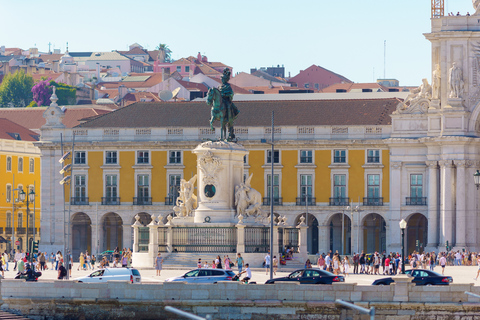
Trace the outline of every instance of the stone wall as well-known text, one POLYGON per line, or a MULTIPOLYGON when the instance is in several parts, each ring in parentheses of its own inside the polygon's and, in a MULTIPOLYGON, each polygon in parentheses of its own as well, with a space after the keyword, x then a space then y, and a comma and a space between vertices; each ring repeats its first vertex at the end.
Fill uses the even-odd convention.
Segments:
POLYGON ((406 281, 400 282, 390 286, 361 286, 343 283, 331 285, 301 285, 294 283, 280 283, 273 285, 246 285, 235 282, 223 282, 216 284, 188 284, 177 282, 132 284, 121 281, 114 281, 104 284, 90 284, 65 281, 42 281, 35 283, 12 280, 1 280, 1 291, 3 303, 2 308, 20 313, 34 319, 177 319, 175 315, 164 311, 164 306, 170 305, 201 316, 211 314, 216 319, 342 319, 350 318, 361 319, 368 316, 359 317, 356 313, 334 305, 335 299, 341 299, 355 303, 365 308, 376 307, 376 319, 400 320, 415 319, 477 319, 480 315, 480 300, 465 294, 466 290, 480 295, 480 287, 476 287, 471 284, 454 284, 443 287, 416 287, 406 281))

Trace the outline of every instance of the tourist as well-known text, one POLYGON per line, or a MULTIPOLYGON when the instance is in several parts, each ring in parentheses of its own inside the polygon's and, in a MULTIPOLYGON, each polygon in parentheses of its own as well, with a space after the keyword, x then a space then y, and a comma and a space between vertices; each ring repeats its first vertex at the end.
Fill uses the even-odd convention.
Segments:
POLYGON ((245 277, 242 280, 242 282, 248 282, 252 277, 251 271, 249 267, 249 264, 248 263, 245 265, 246 269, 240 273, 240 275, 244 273, 246 273, 245 277))
POLYGON ((84 262, 85 260, 83 252, 81 252, 79 259, 79 266, 77 267, 77 271, 79 271, 79 269, 85 270, 84 269, 84 262))
POLYGON ((439 263, 442 268, 442 275, 444 275, 444 272, 446 263, 446 259, 444 255, 442 254, 439 260, 439 263))
POLYGON ((197 268, 199 268, 199 270, 202 266, 201 258, 199 258, 197 262, 197 268))
POLYGON ((208 262, 206 261, 205 260, 203 267, 204 268, 209 268, 208 262))
POLYGON ((55 258, 55 254, 52 252, 50 256, 51 269, 53 270, 54 268, 55 258))
POLYGON ((374 257, 374 275, 379 275, 380 258, 378 252, 375 252, 374 257))
POLYGON ((212 264, 211 268, 216 269, 217 264, 216 263, 214 259, 212 262, 212 264))
POLYGON ((323 256, 323 254, 321 254, 318 259, 317 262, 318 268, 322 270, 326 269, 325 268, 325 260, 323 256))
POLYGON ((60 251, 57 251, 56 255, 55 256, 55 262, 56 262, 55 266, 55 270, 58 270, 58 265, 60 261, 61 254, 60 251))
POLYGON ((304 268, 308 269, 313 267, 312 266, 311 263, 309 259, 307 259, 305 263, 305 264, 304 268))
POLYGON ((325 270, 330 271, 328 272, 332 272, 334 270, 331 267, 332 261, 330 255, 326 255, 325 260, 325 270))
POLYGON ((231 261, 229 257, 228 256, 227 254, 225 257, 224 255, 224 262, 225 270, 231 270, 231 261))
POLYGON ((5 251, 2 255, 2 260, 4 261, 2 261, 5 267, 5 270, 8 271, 9 271, 8 268, 9 264, 8 263, 8 255, 5 251))
POLYGON ((45 270, 45 265, 46 261, 43 251, 40 255, 39 259, 40 265, 40 269, 41 271, 45 270))
POLYGON ((24 262, 21 258, 17 263, 17 265, 18 273, 22 273, 24 270, 24 262))
POLYGON ((272 261, 273 271, 273 272, 275 276, 278 268, 278 260, 276 256, 274 256, 272 261))
POLYGON ((333 258, 333 272, 336 276, 337 275, 340 273, 340 264, 339 257, 336 253, 333 258))
POLYGON ((430 271, 434 271, 435 263, 435 258, 433 254, 431 256, 430 254, 429 263, 429 267, 430 271))
POLYGON ((268 274, 268 271, 270 267, 271 262, 270 259, 271 261, 270 253, 267 253, 267 254, 264 259, 265 266, 266 270, 266 274, 268 274))
POLYGON ((122 267, 127 267, 128 261, 128 252, 125 250, 124 249, 122 256, 122 258, 121 263, 122 267))
POLYGON ((93 270, 93 268, 91 264, 91 257, 88 252, 87 250, 85 256, 87 269, 89 269, 93 270))
POLYGON ((63 262, 62 260, 60 261, 59 262, 57 266, 58 268, 58 275, 57 279, 62 280, 67 276, 67 271, 65 267, 63 266, 63 262))
POLYGON ((360 274, 364 274, 365 272, 365 254, 362 252, 359 259, 360 267, 360 274))
POLYGON ((14 259, 14 264, 15 262, 14 268, 14 272, 17 268, 17 266, 20 259, 21 261, 21 255, 20 251, 16 250, 15 252, 14 259))
POLYGON ((156 275, 159 276, 160 276, 162 268, 163 263, 163 259, 160 252, 158 252, 158 254, 156 258, 155 268, 156 270, 156 275))
POLYGON ((239 274, 240 273, 241 273, 243 268, 244 262, 243 258, 239 252, 237 255, 236 262, 239 274))
POLYGON ((349 261, 348 256, 345 256, 343 260, 343 272, 345 276, 348 275, 349 271, 350 264, 349 261))
POLYGON ((473 279, 477 280, 480 273, 480 254, 477 255, 477 261, 476 259, 478 267, 478 268, 476 277, 473 279))
POLYGON ((222 269, 221 257, 218 255, 215 261, 216 268, 218 269, 222 269))
POLYGON ((95 267, 96 258, 95 255, 92 254, 91 263, 92 267, 92 271, 95 267))
POLYGON ((359 272, 359 257, 358 253, 354 253, 353 258, 353 262, 354 268, 353 272, 354 274, 358 274, 359 272))

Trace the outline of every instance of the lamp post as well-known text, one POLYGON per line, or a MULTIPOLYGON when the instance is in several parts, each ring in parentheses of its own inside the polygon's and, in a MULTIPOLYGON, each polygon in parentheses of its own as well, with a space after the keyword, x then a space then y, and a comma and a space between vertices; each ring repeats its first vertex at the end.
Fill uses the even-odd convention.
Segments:
POLYGON ((477 187, 477 191, 479 189, 480 185, 480 171, 478 170, 473 174, 475 186, 477 187))
MULTIPOLYGON (((19 196, 19 201, 24 202, 25 202, 26 199, 26 211, 27 215, 26 228, 26 237, 27 251, 29 254, 29 259, 31 263, 32 261, 32 253, 30 249, 30 245, 28 237, 29 217, 30 212, 29 211, 29 206, 30 202, 34 202, 35 200, 35 192, 31 188, 27 198, 27 194, 22 189, 19 191, 18 198, 19 196)), ((32 218, 35 219, 35 217, 32 218)))
POLYGON ((405 249, 404 245, 405 231, 407 224, 407 223, 403 218, 399 223, 399 224, 401 231, 401 242, 402 260, 402 274, 405 274, 405 249))
MULTIPOLYGON (((306 212, 306 225, 307 229, 305 230, 307 230, 306 235, 307 233, 307 239, 308 239, 308 214, 309 214, 308 211, 308 201, 309 195, 308 197, 308 192, 306 192, 305 196, 306 212)), ((308 254, 308 240, 307 241, 307 256, 308 254)))

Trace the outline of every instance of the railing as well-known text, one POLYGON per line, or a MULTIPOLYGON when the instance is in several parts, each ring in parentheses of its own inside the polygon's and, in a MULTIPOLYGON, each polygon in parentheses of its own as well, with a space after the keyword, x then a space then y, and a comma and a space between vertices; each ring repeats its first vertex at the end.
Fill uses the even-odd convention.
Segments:
POLYGON ((406 197, 406 205, 427 205, 427 198, 425 197, 406 197))
POLYGON ((2 227, 0 227, 0 233, 3 234, 4 230, 4 228, 2 227))
MULTIPOLYGON (((283 205, 283 198, 281 197, 274 197, 273 200, 273 205, 283 205)), ((266 206, 270 205, 270 197, 264 197, 263 200, 263 205, 266 206)))
POLYGON ((176 198, 178 197, 169 196, 171 197, 165 197, 165 205, 176 205, 176 198))
POLYGON ((30 235, 37 234, 37 228, 28 228, 28 234, 30 235))
POLYGON ((120 197, 102 197, 102 205, 120 205, 120 197))
POLYGON ((264 253, 268 252, 270 241, 269 234, 270 236, 270 229, 267 227, 245 227, 245 253, 264 253))
POLYGON ((236 229, 235 227, 176 227, 171 229, 173 233, 172 238, 173 239, 172 248, 173 252, 205 252, 218 253, 222 252, 227 253, 236 252, 236 244, 237 240, 236 229))
POLYGON ((308 157, 307 156, 303 157, 300 157, 300 163, 312 163, 312 159, 313 161, 312 157, 308 157))
POLYGON ((346 163, 346 157, 344 156, 334 156, 334 163, 346 163))
POLYGON ((26 228, 17 228, 16 230, 17 234, 26 234, 26 228))
POLYGON ((149 236, 149 227, 139 227, 138 230, 138 252, 148 252, 149 236))
POLYGON ((299 246, 299 233, 297 228, 284 228, 283 231, 283 243, 284 247, 291 248, 293 249, 293 252, 298 252, 299 246))
POLYGON ((74 205, 89 205, 89 198, 87 197, 71 197, 71 204, 74 205))
POLYGON ((166 227, 158 227, 158 252, 167 252, 167 242, 168 228, 166 227))
POLYGON ((296 200, 296 205, 299 206, 305 206, 307 203, 310 206, 315 206, 316 204, 316 198, 314 197, 308 197, 308 201, 307 202, 305 197, 297 197, 296 200))
POLYGON ((152 205, 152 198, 150 197, 134 197, 133 200, 133 205, 152 205))
POLYGON ((5 234, 12 234, 12 229, 14 228, 10 227, 6 227, 5 230, 5 234))
POLYGON ((284 252, 285 250, 283 243, 284 235, 284 229, 282 228, 278 228, 278 251, 280 254, 284 252))
POLYGON ((363 205, 366 206, 383 206, 383 197, 375 197, 377 198, 369 197, 364 197, 363 200, 363 205))
POLYGON ((378 156, 368 156, 367 159, 367 163, 379 163, 380 161, 380 157, 378 156))
POLYGON ((343 198, 337 197, 335 198, 329 198, 329 205, 332 206, 348 206, 350 201, 348 197, 347 198, 343 198))

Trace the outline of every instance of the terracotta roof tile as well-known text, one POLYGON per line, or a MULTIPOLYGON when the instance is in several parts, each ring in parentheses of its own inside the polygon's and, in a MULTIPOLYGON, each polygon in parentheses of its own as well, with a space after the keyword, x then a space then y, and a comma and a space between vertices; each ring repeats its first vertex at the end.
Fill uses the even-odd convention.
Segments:
POLYGON ((38 141, 39 136, 40 135, 20 125, 5 118, 0 118, 0 139, 16 140, 29 141, 38 141))

